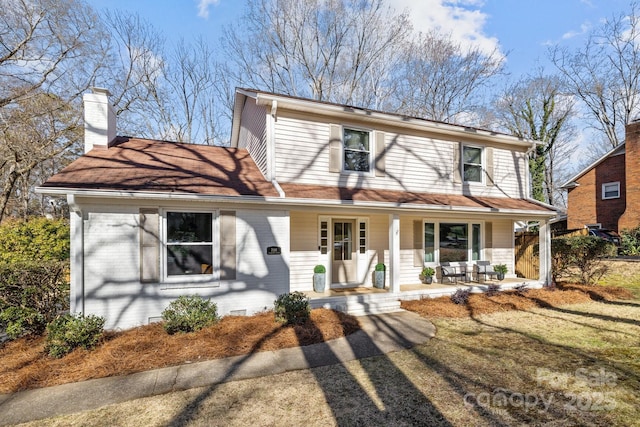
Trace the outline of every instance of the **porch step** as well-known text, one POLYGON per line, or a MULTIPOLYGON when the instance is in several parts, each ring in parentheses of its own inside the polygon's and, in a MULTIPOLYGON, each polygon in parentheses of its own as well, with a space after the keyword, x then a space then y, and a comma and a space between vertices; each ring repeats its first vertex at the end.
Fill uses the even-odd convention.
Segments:
POLYGON ((379 294, 351 295, 314 298, 309 301, 312 308, 327 308, 332 309, 356 316, 371 314, 377 314, 393 312, 401 310, 400 306, 400 302, 397 296, 386 294, 379 294))

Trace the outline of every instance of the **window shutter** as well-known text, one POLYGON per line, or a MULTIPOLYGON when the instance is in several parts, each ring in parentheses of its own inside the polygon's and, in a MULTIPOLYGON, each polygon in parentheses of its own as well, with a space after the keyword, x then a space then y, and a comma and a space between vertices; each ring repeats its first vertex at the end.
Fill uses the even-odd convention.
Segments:
POLYGON ((375 134, 375 150, 376 148, 375 156, 375 175, 378 177, 383 177, 386 175, 385 172, 385 136, 384 132, 376 131, 375 134))
POLYGON ((158 282, 160 279, 160 256, 159 219, 158 209, 140 209, 139 213, 140 233, 140 282, 158 282))
POLYGON ((485 170, 486 172, 486 186, 494 186, 494 181, 493 177, 494 173, 494 150, 490 147, 485 148, 486 166, 485 170))
POLYGON ((462 183, 461 168, 461 143, 454 143, 453 150, 453 181, 456 185, 462 183))
POLYGON ((342 129, 340 125, 331 124, 330 127, 329 155, 329 172, 339 173, 341 170, 341 166, 342 160, 341 156, 342 152, 342 137, 341 133, 342 129))
POLYGON ((414 267, 421 267, 424 265, 423 244, 423 237, 422 233, 423 231, 422 224, 422 220, 413 220, 413 237, 414 267))
POLYGON ((492 238, 492 223, 490 222, 486 222, 484 228, 485 233, 484 231, 485 240, 484 238, 485 259, 491 261, 492 255, 492 249, 493 245, 492 238))
POLYGON ((236 280, 236 214, 232 211, 220 211, 220 280, 236 280))

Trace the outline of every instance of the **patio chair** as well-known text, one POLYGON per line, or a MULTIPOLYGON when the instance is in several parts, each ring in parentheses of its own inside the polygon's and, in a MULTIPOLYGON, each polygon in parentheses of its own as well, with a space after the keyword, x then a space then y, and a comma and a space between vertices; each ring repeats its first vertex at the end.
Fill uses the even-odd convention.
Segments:
POLYGON ((487 275, 491 279, 499 273, 494 271, 493 267, 489 261, 477 261, 475 268, 476 279, 480 282, 480 276, 484 277, 483 278, 482 282, 486 281, 487 275))
POLYGON ((462 271, 457 271, 456 267, 451 266, 449 262, 442 262, 440 266, 441 270, 441 275, 444 282, 444 278, 448 278, 451 283, 457 283, 458 278, 461 277, 466 280, 466 272, 462 271))

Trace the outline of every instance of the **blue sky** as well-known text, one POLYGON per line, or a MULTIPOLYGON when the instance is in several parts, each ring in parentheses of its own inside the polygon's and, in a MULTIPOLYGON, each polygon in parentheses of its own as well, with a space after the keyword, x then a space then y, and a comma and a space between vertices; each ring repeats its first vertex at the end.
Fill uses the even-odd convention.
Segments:
MULTIPOLYGON (((507 69, 515 79, 534 67, 539 59, 544 64, 545 51, 550 44, 560 43, 569 46, 580 46, 588 30, 599 25, 601 20, 629 9, 629 1, 624 0, 387 0, 388 4, 398 10, 409 10, 415 29, 424 30, 437 27, 463 43, 475 43, 488 50, 496 47, 507 56, 507 69)), ((240 29, 239 19, 245 6, 244 0, 88 0, 96 8, 118 9, 136 13, 150 22, 170 41, 183 37, 187 39, 201 35, 215 46, 221 34, 222 25, 232 25, 240 29)))

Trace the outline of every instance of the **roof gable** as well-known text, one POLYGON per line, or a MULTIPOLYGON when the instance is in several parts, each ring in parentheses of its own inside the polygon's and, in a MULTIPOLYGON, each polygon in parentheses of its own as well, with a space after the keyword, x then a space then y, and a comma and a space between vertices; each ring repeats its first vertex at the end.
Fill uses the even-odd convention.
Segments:
POLYGON ((593 169, 609 158, 616 155, 624 154, 625 146, 625 141, 613 149, 608 152, 585 168, 566 182, 565 184, 561 185, 561 188, 571 188, 576 185, 576 181, 593 169))

